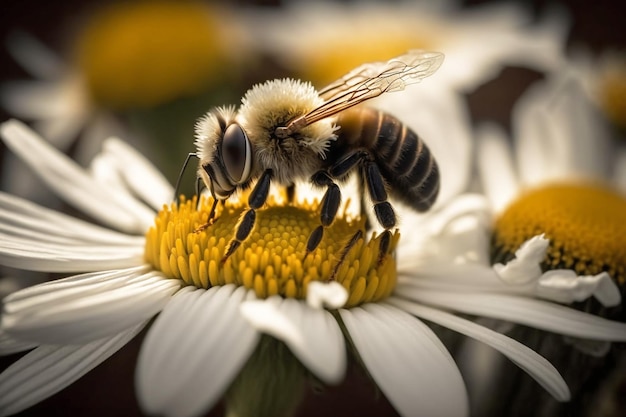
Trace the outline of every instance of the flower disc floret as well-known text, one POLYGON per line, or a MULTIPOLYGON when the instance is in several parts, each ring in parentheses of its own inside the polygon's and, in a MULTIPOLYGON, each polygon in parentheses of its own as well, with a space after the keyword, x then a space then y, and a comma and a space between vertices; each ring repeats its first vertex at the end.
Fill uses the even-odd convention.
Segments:
POLYGON ((609 188, 595 184, 552 184, 527 192, 509 206, 496 222, 493 240, 494 262, 500 262, 508 260, 520 245, 534 236, 543 234, 551 241, 543 265, 544 269, 573 269, 579 274, 594 275, 606 270, 620 286, 624 285, 626 278, 626 199, 609 188))
MULTIPOLYGON (((274 295, 305 300, 308 284, 312 281, 327 282, 333 280, 343 285, 349 295, 346 307, 384 299, 392 293, 396 283, 396 261, 392 255, 379 258, 380 235, 367 239, 362 237, 343 254, 347 244, 356 233, 364 230, 364 219, 354 219, 340 213, 333 224, 327 228, 321 243, 315 251, 306 256, 306 244, 311 231, 319 225, 318 203, 299 203, 295 205, 276 204, 273 200, 266 208, 258 210, 256 224, 248 239, 223 263, 225 250, 245 209, 245 205, 234 203, 219 207, 214 223, 200 231, 200 227, 206 224, 212 201, 203 199, 198 210, 196 198, 163 207, 147 235, 145 256, 147 261, 170 278, 182 279, 186 283, 203 289, 232 283, 255 291, 257 297, 264 298, 274 295)), ((392 253, 400 239, 397 231, 392 237, 390 249, 392 253)))

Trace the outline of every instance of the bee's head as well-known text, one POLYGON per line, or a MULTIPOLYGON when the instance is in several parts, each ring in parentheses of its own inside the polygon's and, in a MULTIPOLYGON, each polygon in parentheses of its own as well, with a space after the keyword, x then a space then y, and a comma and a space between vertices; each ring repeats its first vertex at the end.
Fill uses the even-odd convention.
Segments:
POLYGON ((229 197, 238 187, 247 183, 250 179, 253 163, 252 146, 247 134, 235 119, 236 112, 234 107, 219 107, 209 112, 196 123, 196 145, 200 162, 198 174, 215 198, 223 200, 229 197))

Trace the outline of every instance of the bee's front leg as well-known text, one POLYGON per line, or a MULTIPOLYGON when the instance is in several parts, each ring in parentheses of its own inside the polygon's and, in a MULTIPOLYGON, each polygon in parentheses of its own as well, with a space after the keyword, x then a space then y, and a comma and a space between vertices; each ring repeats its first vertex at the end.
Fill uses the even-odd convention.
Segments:
POLYGON ((249 235, 253 229, 256 219, 256 210, 263 206, 268 198, 272 175, 272 169, 267 169, 262 174, 249 196, 248 201, 249 208, 241 217, 237 225, 234 238, 230 241, 226 251, 221 261, 223 263, 228 259, 249 235))

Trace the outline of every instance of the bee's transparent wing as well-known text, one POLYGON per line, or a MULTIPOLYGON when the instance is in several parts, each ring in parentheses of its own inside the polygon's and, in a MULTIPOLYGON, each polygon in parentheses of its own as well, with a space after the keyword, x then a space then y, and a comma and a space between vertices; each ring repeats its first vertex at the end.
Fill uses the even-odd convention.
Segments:
POLYGON ((376 62, 363 64, 319 91, 320 96, 327 102, 337 100, 359 97, 359 91, 370 92, 362 101, 378 96, 385 92, 402 91, 406 85, 416 83, 433 74, 440 66, 443 60, 443 53, 419 50, 412 50, 405 54, 384 62, 376 62))
POLYGON ((284 137, 303 127, 336 114, 344 110, 368 100, 389 92, 401 91, 408 85, 416 83, 431 75, 440 67, 444 57, 443 53, 419 50, 413 50, 405 54, 384 62, 367 63, 358 67, 318 92, 325 102, 308 113, 293 120, 287 126, 276 128, 277 137, 284 137))

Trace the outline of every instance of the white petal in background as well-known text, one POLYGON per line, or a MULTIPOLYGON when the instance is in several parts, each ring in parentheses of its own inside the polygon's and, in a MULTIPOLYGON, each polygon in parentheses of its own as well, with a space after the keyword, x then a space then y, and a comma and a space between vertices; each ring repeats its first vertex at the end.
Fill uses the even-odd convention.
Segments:
POLYGON ((476 136, 477 150, 476 148, 477 165, 483 189, 487 198, 488 198, 495 213, 501 213, 517 195, 519 191, 519 186, 516 169, 514 165, 512 151, 509 141, 504 131, 500 127, 493 124, 484 124, 477 129, 476 136))
POLYGON ((25 355, 0 374, 0 415, 4 416, 16 413, 29 407, 47 398, 73 383, 112 355, 129 342, 144 326, 145 322, 128 329, 124 330, 118 334, 82 345, 64 345, 60 346, 48 345, 41 346, 25 355))
POLYGON ((518 159, 517 163, 521 182, 525 185, 532 185, 550 180, 579 177, 597 179, 607 178, 610 171, 610 149, 608 132, 597 111, 589 101, 577 79, 564 70, 564 75, 556 75, 544 82, 529 89, 519 101, 513 111, 513 129, 518 159))
POLYGON ((137 200, 116 192, 105 185, 96 181, 91 177, 84 170, 68 157, 55 149, 22 123, 12 120, 1 125, 1 132, 5 144, 33 169, 46 184, 62 198, 96 219, 123 231, 133 233, 143 233, 153 224, 154 212, 137 200))
POLYGON ((468 399, 464 384, 459 371, 447 350, 433 332, 423 323, 407 313, 387 304, 368 304, 348 310, 339 310, 342 319, 366 367, 378 386, 397 411, 404 416, 459 417, 468 415, 468 399))
POLYGON ((68 70, 62 60, 49 48, 32 36, 25 32, 15 32, 7 37, 7 47, 15 60, 35 78, 46 79, 58 79, 68 70))
POLYGON ((174 417, 186 417, 195 416, 207 411, 216 403, 244 365, 254 350, 259 340, 259 333, 242 318, 239 307, 244 300, 254 296, 244 288, 228 285, 204 290, 186 287, 174 296, 157 319, 146 336, 139 355, 136 376, 138 399, 143 409, 150 414, 174 417))

